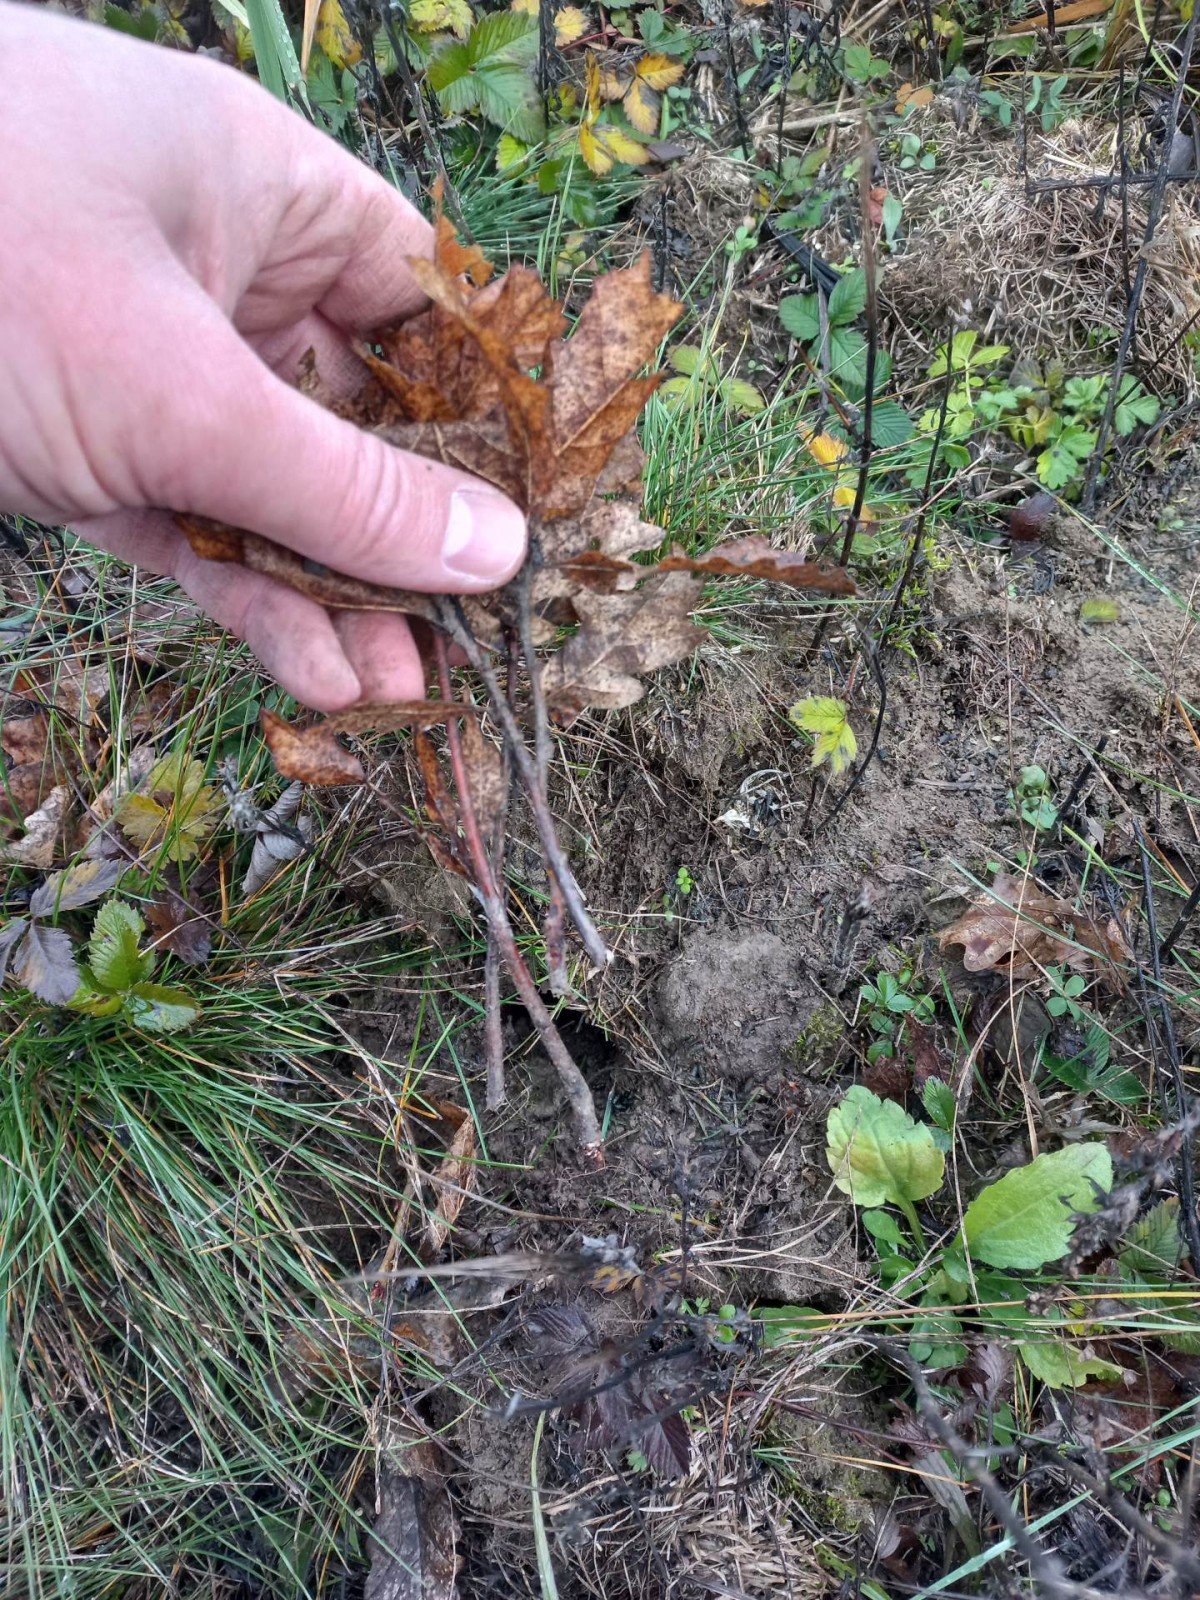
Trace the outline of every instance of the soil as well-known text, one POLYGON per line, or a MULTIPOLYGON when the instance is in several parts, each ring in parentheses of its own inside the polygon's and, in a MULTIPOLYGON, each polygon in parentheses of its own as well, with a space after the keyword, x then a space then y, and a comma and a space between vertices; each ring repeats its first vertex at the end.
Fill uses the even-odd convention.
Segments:
MULTIPOLYGON (((932 975, 948 966, 933 940, 987 864, 1033 841, 1009 802, 1018 767, 1040 764, 1060 797, 1081 777, 1076 828, 1111 860, 1136 866, 1130 823, 1138 817, 1166 860, 1189 860, 1196 845, 1182 795, 1200 793, 1200 750, 1166 705, 1173 694, 1197 702, 1200 671, 1177 608, 1111 558, 1103 533, 1064 513, 1037 547, 955 540, 926 574, 925 621, 884 665, 888 696, 876 755, 841 808, 846 782, 818 774, 782 712, 797 697, 831 690, 827 661, 808 667, 797 639, 748 659, 711 648, 692 681, 658 681, 642 706, 564 737, 574 783, 555 797, 582 884, 619 956, 564 1015, 564 1032, 607 1116, 607 1171, 583 1173, 572 1149, 556 1081, 519 1011, 508 1013, 509 1104, 483 1121, 492 1168, 480 1168, 462 1251, 579 1251, 581 1238, 615 1234, 647 1272, 684 1262, 687 1305, 806 1304, 837 1311, 852 1297, 859 1255, 850 1208, 830 1189, 823 1134, 826 1110, 862 1064, 864 1035, 853 1026, 857 985, 872 968, 909 964, 932 975), (1118 620, 1092 628, 1080 621, 1081 602, 1101 596, 1116 602, 1118 620), (740 804, 751 826, 718 820, 740 804), (686 866, 693 887, 678 891, 678 867, 686 866)), ((692 1359, 694 1471, 684 1483, 651 1482, 625 1472, 617 1455, 578 1450, 578 1423, 551 1412, 539 1460, 554 1548, 577 1594, 701 1594, 713 1572, 743 1562, 742 1594, 822 1593, 829 1577, 798 1535, 796 1504, 834 1505, 849 1550, 889 1489, 838 1460, 863 1452, 811 1443, 822 1428, 882 1427, 823 1373, 807 1441, 756 1401, 756 1353, 739 1345, 732 1358, 705 1348, 692 1359), (732 1461, 760 1485, 761 1516, 735 1515, 719 1487, 732 1461), (781 1438, 789 1444, 789 1510, 754 1454, 781 1438)), ((465 1406, 448 1430, 471 1594, 537 1592, 528 1510, 532 1418, 465 1406)), ((676 1318, 679 1293, 650 1313, 625 1288, 607 1299, 564 1274, 546 1276, 519 1297, 519 1319, 543 1304, 586 1305, 607 1338, 631 1352, 660 1351, 698 1326, 676 1318)), ((529 1351, 521 1321, 503 1333, 477 1399, 526 1389, 511 1364, 529 1351)), ((1156 526, 1140 530, 1146 570, 1184 576, 1177 529, 1161 507, 1156 526)), ((415 856, 404 869, 411 907, 443 923, 449 909, 415 856)), ((879 696, 868 675, 845 693, 865 751, 879 696)), ((1038 858, 1044 882, 1074 893, 1075 868, 1051 851, 1038 858)), ((998 1031, 983 1066, 1001 1088, 1006 1062, 1023 1047, 998 1031)), ((987 986, 948 967, 964 1003, 987 986)), ((979 1155, 979 1169, 1027 1156, 1016 1148, 979 1155)))

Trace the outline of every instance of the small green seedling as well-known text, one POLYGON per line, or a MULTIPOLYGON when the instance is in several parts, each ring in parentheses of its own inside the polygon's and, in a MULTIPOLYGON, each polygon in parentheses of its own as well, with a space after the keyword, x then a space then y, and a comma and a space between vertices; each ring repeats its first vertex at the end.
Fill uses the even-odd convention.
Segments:
POLYGON ((1058 820, 1059 812, 1052 799, 1052 786, 1044 769, 1035 764, 1021 768, 1016 786, 1009 794, 1010 803, 1023 821, 1038 830, 1047 830, 1054 827, 1058 820))
POLYGON ((118 899, 109 899, 98 910, 88 946, 89 962, 80 965, 80 986, 68 1005, 95 1018, 120 1014, 140 1028, 151 1033, 172 1033, 190 1025, 199 1014, 199 1007, 184 991, 150 982, 157 960, 154 950, 139 948, 145 929, 143 918, 132 906, 118 899))
POLYGON ((911 968, 903 968, 897 975, 881 970, 874 979, 860 986, 859 997, 865 1011, 865 1023, 876 1036, 867 1051, 867 1060, 872 1063, 895 1054, 897 1034, 902 1020, 910 1015, 915 1021, 926 1022, 932 1020, 935 1002, 931 995, 910 993, 914 975, 911 968))

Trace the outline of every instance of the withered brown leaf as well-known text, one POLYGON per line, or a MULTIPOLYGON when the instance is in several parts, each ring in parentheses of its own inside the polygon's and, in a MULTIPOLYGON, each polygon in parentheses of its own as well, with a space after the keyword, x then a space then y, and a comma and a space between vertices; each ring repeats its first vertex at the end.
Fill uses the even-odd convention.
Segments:
POLYGON ((999 970, 1020 981, 1038 978, 1047 965, 1064 965, 1085 973, 1106 965, 1111 973, 1131 957, 1118 924, 1111 917, 1103 925, 1028 879, 1001 872, 996 875, 991 892, 975 901, 968 911, 938 934, 940 949, 956 943, 963 947, 963 965, 970 971, 999 970))

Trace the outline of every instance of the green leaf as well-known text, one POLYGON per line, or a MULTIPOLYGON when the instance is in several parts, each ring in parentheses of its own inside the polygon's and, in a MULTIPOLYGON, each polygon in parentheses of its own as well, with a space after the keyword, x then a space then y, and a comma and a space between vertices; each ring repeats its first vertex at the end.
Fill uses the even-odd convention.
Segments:
POLYGON ((107 902, 98 909, 89 943, 90 968, 98 988, 112 992, 124 991, 149 977, 155 963, 154 952, 139 953, 139 944, 144 931, 144 922, 139 913, 123 901, 113 899, 107 902))
POLYGON ((475 70, 474 81, 479 109, 488 120, 525 143, 536 143, 545 133, 544 111, 533 78, 524 67, 502 63, 475 70))
POLYGON ((882 223, 886 240, 889 244, 893 242, 903 216, 903 205, 897 196, 889 192, 885 197, 882 206, 882 223))
POLYGON ((728 378, 720 381, 719 392, 730 408, 745 416, 755 415, 764 410, 766 403, 760 392, 747 381, 735 378, 728 378))
POLYGON ((483 66, 502 61, 528 64, 537 58, 539 31, 537 17, 508 10, 500 10, 483 17, 473 29, 466 45, 471 65, 483 66))
POLYGON ((450 110, 454 109, 445 100, 446 93, 464 80, 470 88, 472 103, 474 94, 473 85, 467 75, 472 64, 465 44, 456 41, 445 44, 432 55, 427 70, 428 81, 442 101, 444 108, 450 110))
POLYGON ((1127 376, 1122 382, 1114 415, 1114 427, 1119 436, 1127 436, 1140 424, 1150 425, 1157 420, 1161 408, 1159 400, 1141 388, 1136 379, 1127 376))
POLYGON ((865 309, 867 294, 866 278, 863 269, 856 268, 841 277, 829 295, 828 304, 828 316, 831 327, 843 327, 852 323, 865 309))
POLYGON ((298 58, 279 0, 245 0, 245 11, 254 49, 254 55, 260 81, 278 98, 286 100, 289 89, 303 94, 303 81, 298 58))
POLYGON ((520 166, 529 155, 529 147, 510 134, 506 133, 501 135, 497 145, 496 158, 497 169, 502 172, 507 172, 520 166))
POLYGON ((863 1210, 860 1219, 864 1227, 875 1240, 894 1245, 902 1251, 911 1247, 912 1242, 902 1228, 896 1217, 889 1211, 877 1210, 863 1210))
POLYGON ((943 1184, 944 1156, 935 1146, 928 1126, 918 1125, 898 1103, 882 1100, 864 1086, 854 1086, 828 1115, 826 1156, 838 1188, 850 1195, 856 1205, 875 1208, 885 1203, 911 1203, 934 1193, 943 1184))
POLYGON ((838 1325, 838 1319, 809 1306, 785 1305, 776 1307, 763 1307, 756 1310, 754 1319, 761 1323, 763 1331, 763 1344, 765 1348, 774 1348, 834 1331, 838 1325))
POLYGON ((1073 1388, 1081 1386, 1093 1378, 1110 1381, 1119 1380, 1123 1375, 1123 1368, 1088 1354, 1065 1341, 1021 1341, 1017 1347, 1023 1364, 1034 1377, 1055 1388, 1073 1388))
POLYGON ((1179 1225, 1179 1200, 1169 1197, 1157 1204, 1142 1218, 1134 1222, 1127 1231, 1119 1258, 1122 1271, 1127 1274, 1139 1274, 1147 1278, 1166 1280, 1173 1276, 1186 1252, 1179 1225))
POLYGON ((196 1002, 182 990, 149 983, 138 983, 124 996, 124 1008, 133 1023, 145 1031, 153 1033, 171 1033, 188 1026, 200 1015, 200 1009, 196 1002))
POLYGON ((1120 607, 1116 602, 1101 597, 1081 602, 1079 616, 1082 623, 1094 625, 1116 623, 1120 618, 1120 607))
POLYGON ((83 964, 80 968, 80 984, 68 1004, 71 1008, 93 1016, 114 1015, 123 1006, 123 995, 102 989, 96 982, 89 965, 83 964))
POLYGON ((963 1223, 967 1243, 973 1256, 995 1267, 1033 1269, 1062 1258, 1070 1248, 1073 1212, 1095 1212, 1101 1203, 1096 1190, 1107 1193, 1112 1183, 1112 1161, 1106 1145, 1096 1142, 1076 1144, 1038 1156, 1032 1163, 1014 1170, 983 1190, 968 1206, 963 1223))
POLYGON ((957 1111, 956 1101, 952 1090, 940 1079, 930 1077, 925 1084, 922 1095, 924 1107, 931 1120, 940 1128, 949 1133, 953 1132, 957 1111))
POLYGON ((857 753, 857 741, 848 719, 848 709, 843 702, 831 697, 811 697, 794 704, 789 711, 789 720, 798 728, 815 736, 811 763, 814 768, 828 759, 834 776, 839 776, 854 759, 857 753))
MULTIPOLYGON (((829 373, 844 385, 850 384, 865 385, 867 341, 863 334, 852 328, 839 327, 831 329, 829 340, 829 373)), ((880 355, 884 352, 877 352, 877 367, 880 355)))
POLYGON ((877 400, 872 409, 872 443, 875 448, 883 449, 902 445, 914 436, 915 428, 912 419, 902 405, 893 400, 877 400))
POLYGON ((818 338, 820 334, 820 316, 817 295, 800 295, 788 297, 781 302, 778 309, 780 320, 786 330, 799 340, 809 342, 818 338))

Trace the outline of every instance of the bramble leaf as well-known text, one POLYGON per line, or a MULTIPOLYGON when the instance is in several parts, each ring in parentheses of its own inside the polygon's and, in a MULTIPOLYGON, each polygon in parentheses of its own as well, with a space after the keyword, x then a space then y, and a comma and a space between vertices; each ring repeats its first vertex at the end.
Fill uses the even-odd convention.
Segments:
POLYGON ((1021 1361, 1034 1377, 1054 1388, 1079 1388, 1093 1378, 1103 1381, 1118 1381, 1124 1375, 1121 1367, 1090 1354, 1065 1340, 1048 1341, 1020 1341, 1017 1346, 1021 1361))
POLYGON ((182 990, 150 983, 138 983, 124 997, 124 1008, 126 1013, 137 1026, 150 1033, 172 1033, 190 1025, 200 1015, 200 1006, 182 990))
POLYGON ((1031 1270, 1062 1258, 1069 1251, 1073 1232, 1072 1213, 1097 1211, 1113 1180, 1112 1159, 1105 1144, 1094 1142, 1066 1146, 1056 1151, 1044 1153, 1027 1165, 1013 1170, 985 1188, 968 1206, 963 1223, 965 1238, 973 1256, 995 1267, 1031 1270))
POLYGON ((815 767, 828 759, 833 774, 838 777, 853 761, 857 753, 857 741, 849 722, 848 708, 843 702, 831 697, 811 697, 793 704, 789 712, 789 720, 798 728, 815 736, 811 765, 815 767))
POLYGON ((858 1205, 873 1208, 886 1203, 911 1203, 935 1193, 944 1181, 944 1156, 934 1143, 929 1127, 917 1123, 897 1102, 882 1100, 864 1086, 853 1086, 827 1116, 827 1157, 836 1185, 858 1205))
POLYGON ((90 968, 99 988, 113 992, 123 991, 149 977, 156 963, 153 951, 139 952, 139 944, 144 931, 144 921, 135 909, 121 900, 115 899, 107 902, 98 909, 89 943, 90 968))

